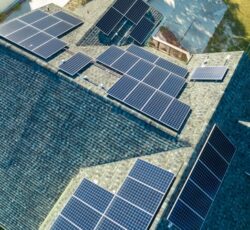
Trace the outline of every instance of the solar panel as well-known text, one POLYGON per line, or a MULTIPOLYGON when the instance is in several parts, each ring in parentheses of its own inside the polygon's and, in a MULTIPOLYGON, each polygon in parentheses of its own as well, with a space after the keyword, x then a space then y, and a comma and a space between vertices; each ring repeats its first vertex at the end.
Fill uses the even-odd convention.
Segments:
POLYGON ((5 23, 2 25, 0 25, 0 36, 5 37, 14 32, 26 26, 27 24, 24 23, 18 20, 12 20, 12 21, 5 23))
POLYGON ((111 65, 111 69, 112 68, 122 73, 126 73, 139 59, 139 58, 129 53, 125 53, 111 65))
POLYGON ((37 21, 31 25, 41 30, 43 30, 59 22, 60 20, 55 17, 49 15, 49 16, 46 17, 38 21, 37 21))
POLYGON ((187 69, 184 68, 180 66, 166 60, 167 59, 160 58, 156 60, 155 64, 169 71, 182 77, 186 77, 187 73, 188 73, 187 69))
POLYGON ((147 229, 151 221, 152 217, 151 215, 147 213, 133 205, 126 201, 118 197, 115 197, 105 215, 127 229, 147 229))
POLYGON ((138 159, 129 174, 130 177, 134 178, 139 181, 163 193, 167 192, 174 178, 174 174, 170 172, 156 166, 145 161, 138 159))
POLYGON ((227 162, 230 162, 235 152, 235 147, 231 142, 223 133, 217 126, 215 126, 211 135, 209 139, 209 143, 220 153, 227 162))
POLYGON ((96 25, 104 34, 109 35, 117 24, 120 22, 123 17, 124 16, 115 9, 111 7, 105 14, 97 23, 96 25))
POLYGON ((117 46, 111 46, 111 47, 106 50, 106 51, 96 58, 97 61, 107 66, 111 66, 111 64, 117 60, 119 58, 125 53, 125 51, 121 49, 116 47, 117 46))
POLYGON ((124 101, 125 103, 134 108, 140 110, 148 101, 152 95, 155 91, 155 89, 145 84, 139 83, 134 90, 128 95, 124 101))
POLYGON ((155 25, 154 23, 150 21, 146 18, 142 18, 138 24, 135 27, 130 34, 130 38, 131 37, 137 42, 141 45, 144 44, 144 43, 149 36, 151 32, 155 25))
POLYGON ((74 224, 82 229, 86 229, 92 230, 97 224, 101 217, 101 214, 97 212, 93 209, 74 197, 72 197, 66 205, 63 210, 61 214, 64 217, 71 222, 75 223, 74 224))
POLYGON ((145 114, 157 120, 159 120, 159 119, 164 112, 168 107, 173 100, 173 98, 159 91, 157 91, 152 97, 142 110, 145 114))
POLYGON ((82 20, 78 19, 78 18, 68 14, 62 11, 59 11, 59 12, 52 14, 58 18, 60 18, 62 20, 71 24, 75 27, 76 27, 82 24, 83 23, 82 20))
POLYGON ((78 230, 80 229, 65 219, 64 217, 60 216, 56 219, 56 220, 54 224, 53 225, 50 230, 78 230))
POLYGON ((224 177, 229 164, 225 159, 223 155, 227 155, 229 149, 230 151, 230 161, 236 149, 230 141, 215 124, 214 125, 199 155, 199 156, 192 169, 187 180, 184 185, 168 217, 169 221, 181 229, 200 229, 207 215, 224 177), (217 145, 218 151, 214 148, 213 144, 217 145), (225 145, 230 146, 229 148, 224 148, 225 145))
POLYGON ((113 7, 117 10, 122 14, 124 15, 131 7, 135 2, 135 0, 118 0, 114 3, 113 7))
POLYGON ((154 215, 160 204, 163 197, 163 194, 143 184, 138 182, 133 179, 128 177, 124 182, 118 193, 118 196, 141 208, 154 215))
POLYGON ((103 217, 98 225, 97 224, 96 230, 123 230, 126 228, 121 227, 117 224, 107 218, 103 217))
POLYGON ((143 82, 157 89, 159 88, 168 77, 170 73, 167 71, 156 66, 148 73, 148 74, 143 80, 143 82))
POLYGON ((183 88, 185 84, 185 79, 176 75, 172 73, 171 72, 165 81, 160 87, 160 89, 161 91, 174 97, 177 97, 183 88))
POLYGON ((127 51, 136 55, 137 56, 150 62, 153 63, 159 58, 158 56, 148 51, 147 51, 136 45, 133 44, 128 47, 127 51))
POLYGON ((75 190, 74 196, 78 198, 82 201, 100 212, 104 213, 104 212, 108 206, 112 199, 114 195, 111 193, 92 182, 86 179, 84 179, 79 186, 76 191, 75 190))
POLYGON ((135 24, 137 24, 146 13, 149 8, 149 4, 148 6, 143 0, 137 0, 134 4, 129 10, 126 14, 126 17, 135 24))
POLYGON ((127 73, 127 75, 128 75, 138 80, 142 80, 154 67, 154 65, 148 62, 141 59, 142 60, 140 60, 136 63, 132 67, 127 73))
POLYGON ((183 125, 191 110, 189 106, 183 103, 176 99, 174 99, 165 112, 161 117, 159 121, 176 131, 179 131, 183 125))
POLYGON ((191 79, 194 80, 207 80, 205 81, 214 80, 219 81, 223 80, 228 70, 228 68, 224 66, 217 66, 213 67, 208 66, 204 67, 199 67, 195 69, 191 76, 191 79))
POLYGON ((36 34, 40 31, 30 26, 27 26, 7 36, 6 38, 14 43, 18 44, 34 35, 35 34, 36 34))
POLYGON ((31 51, 41 45, 47 42, 52 39, 53 39, 53 37, 45 33, 41 32, 40 32, 20 43, 19 45, 28 50, 31 51))
POLYGON ((59 66, 59 69, 68 74, 71 76, 73 76, 75 75, 88 65, 89 65, 92 59, 88 56, 80 52, 78 52, 66 61, 59 66))
POLYGON ((62 22, 57 23, 45 30, 45 32, 55 37, 58 37, 64 34, 73 28, 74 28, 74 26, 66 22, 60 21, 62 22))
POLYGON ((19 18, 21 20, 29 24, 35 23, 34 22, 39 20, 49 15, 43 11, 39 10, 35 10, 37 11, 34 11, 30 13, 19 18))
POLYGON ((66 43, 58 39, 55 38, 33 50, 32 51, 32 52, 41 57, 45 59, 51 58, 54 55, 65 48, 66 47, 66 43))

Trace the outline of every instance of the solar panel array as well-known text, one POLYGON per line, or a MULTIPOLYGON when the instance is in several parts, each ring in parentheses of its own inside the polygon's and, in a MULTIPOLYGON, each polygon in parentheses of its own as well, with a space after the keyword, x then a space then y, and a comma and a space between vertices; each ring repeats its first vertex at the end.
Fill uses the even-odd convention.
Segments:
POLYGON ((126 52, 118 47, 112 46, 97 58, 97 61, 114 70, 124 74, 108 91, 108 95, 122 102, 169 127, 176 131, 180 131, 190 111, 190 107, 176 99, 183 88, 185 84, 185 77, 187 73, 187 70, 163 59, 161 60, 166 61, 165 69, 155 64, 161 58, 137 46, 131 45, 126 52))
POLYGON ((80 185, 66 205, 53 225, 51 230, 76 229, 88 230, 99 229, 129 230, 132 229, 148 229, 164 197, 168 191, 174 179, 174 174, 141 160, 137 160, 134 166, 125 180, 117 194, 113 194, 86 179, 83 180, 80 185))
POLYGON ((92 60, 90 57, 80 52, 78 52, 66 61, 62 63, 59 67, 60 70, 70 75, 70 76, 74 76, 78 73, 84 68, 90 64, 92 60))
POLYGON ((45 12, 40 10, 36 10, 26 15, 20 17, 9 22, 7 22, 0 26, 0 36, 13 43, 44 59, 48 59, 58 52, 66 47, 66 43, 58 39, 57 37, 61 36, 67 32, 80 25, 82 21, 62 11, 52 14, 51 15, 45 12))
POLYGON ((225 66, 207 66, 205 67, 199 67, 195 69, 191 76, 191 79, 194 80, 200 80, 211 81, 209 80, 216 81, 222 81, 224 78, 228 70, 229 69, 225 66))
POLYGON ((185 230, 190 229, 195 230, 201 228, 204 222, 210 208, 214 200, 225 175, 236 149, 235 147, 215 124, 205 144, 202 149, 200 154, 194 166, 173 207, 168 217, 169 221, 179 228, 185 230))
POLYGON ((142 0, 117 0, 108 10, 103 16, 97 23, 96 25, 102 32, 108 36, 112 33, 118 24, 125 18, 131 22, 134 26, 130 34, 133 39, 140 44, 143 44, 151 31, 154 28, 155 24, 146 18, 145 15, 149 8, 149 5, 142 0))

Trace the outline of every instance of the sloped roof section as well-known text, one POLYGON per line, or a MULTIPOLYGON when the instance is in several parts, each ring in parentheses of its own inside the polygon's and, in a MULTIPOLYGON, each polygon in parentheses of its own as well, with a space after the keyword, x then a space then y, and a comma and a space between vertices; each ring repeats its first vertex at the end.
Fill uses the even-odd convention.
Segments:
POLYGON ((1 96, 0 103, 0 125, 1 129, 0 136, 0 221, 8 230, 17 229, 37 229, 48 213, 73 176, 77 174, 80 168, 126 159, 142 155, 146 155, 178 148, 183 146, 167 134, 159 130, 117 107, 109 100, 95 94, 69 80, 55 74, 7 48, 0 46, 0 92, 1 96))

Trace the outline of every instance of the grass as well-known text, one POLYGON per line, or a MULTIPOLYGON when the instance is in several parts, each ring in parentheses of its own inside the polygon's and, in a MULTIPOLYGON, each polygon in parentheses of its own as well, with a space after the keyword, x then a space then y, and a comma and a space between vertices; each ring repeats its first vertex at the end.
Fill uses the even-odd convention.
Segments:
POLYGON ((230 51, 241 50, 246 50, 250 42, 250 0, 224 0, 225 4, 229 7, 223 18, 220 24, 217 28, 213 36, 210 40, 206 49, 206 52, 230 51))

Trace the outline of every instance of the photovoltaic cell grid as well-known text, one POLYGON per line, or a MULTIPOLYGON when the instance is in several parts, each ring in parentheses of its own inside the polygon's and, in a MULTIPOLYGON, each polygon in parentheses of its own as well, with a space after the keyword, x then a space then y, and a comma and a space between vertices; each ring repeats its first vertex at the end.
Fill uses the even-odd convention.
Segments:
POLYGON ((121 20, 125 17, 135 25, 130 35, 134 40, 140 44, 143 44, 151 31, 154 28, 155 24, 144 17, 150 6, 142 0, 117 0, 113 5, 103 16, 97 23, 96 25, 102 32, 108 36, 115 28, 121 20))
POLYGON ((141 160, 137 160, 129 175, 124 182, 117 194, 114 195, 86 179, 84 179, 74 194, 66 205, 57 219, 54 223, 51 229, 55 230, 70 229, 68 230, 82 229, 90 230, 97 229, 101 230, 108 229, 121 230, 128 229, 148 229, 164 197, 168 191, 174 179, 174 174, 141 160))
POLYGON ((61 11, 50 15, 47 13, 40 10, 36 10, 26 15, 13 20, 4 24, 0 26, 0 36, 25 49, 45 59, 47 59, 66 47, 66 43, 56 38, 62 35, 83 23, 82 21, 76 18, 61 11))
POLYGON ((60 70, 70 75, 70 76, 74 76, 84 68, 88 65, 89 65, 92 60, 90 57, 80 52, 78 52, 66 61, 62 63, 59 67, 60 70))
POLYGON ((200 154, 196 162, 173 207, 168 217, 169 221, 179 228, 184 230, 189 229, 195 230, 197 229, 201 229, 209 210, 214 200, 225 175, 236 149, 234 145, 231 142, 215 124, 210 134, 202 149, 200 154))
POLYGON ((195 69, 191 76, 191 80, 195 80, 214 81, 222 81, 224 78, 228 70, 229 69, 225 66, 208 66, 204 67, 199 67, 195 69))

